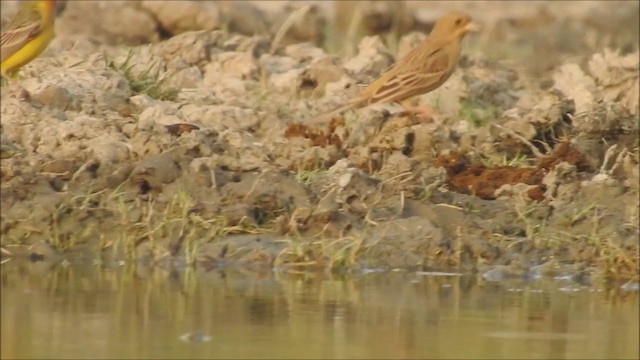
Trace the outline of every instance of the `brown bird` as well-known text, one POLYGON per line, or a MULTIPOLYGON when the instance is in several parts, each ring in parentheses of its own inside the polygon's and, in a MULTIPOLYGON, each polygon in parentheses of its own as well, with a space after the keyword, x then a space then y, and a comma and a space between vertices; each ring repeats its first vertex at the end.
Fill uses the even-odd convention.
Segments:
POLYGON ((460 55, 462 38, 469 32, 477 30, 468 15, 458 12, 453 12, 444 16, 437 21, 428 37, 414 49, 390 67, 378 78, 369 85, 358 95, 346 103, 327 113, 312 118, 309 122, 314 123, 320 122, 347 110, 361 108, 369 105, 382 103, 401 102, 412 97, 430 92, 441 86, 452 74, 457 64, 460 55))

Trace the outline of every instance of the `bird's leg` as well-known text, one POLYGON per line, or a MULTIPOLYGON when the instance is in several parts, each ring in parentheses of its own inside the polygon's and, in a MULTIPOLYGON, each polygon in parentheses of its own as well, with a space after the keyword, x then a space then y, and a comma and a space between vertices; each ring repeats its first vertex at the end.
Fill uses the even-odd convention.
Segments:
POLYGON ((3 91, 6 91, 8 93, 15 93, 20 98, 29 98, 29 93, 20 83, 16 75, 18 74, 4 74, 2 77, 2 83, 3 91))
POLYGON ((11 82, 11 80, 9 76, 3 72, 1 75, 0 79, 0 83, 2 87, 6 87, 10 86, 11 82))
POLYGON ((430 120, 435 120, 439 115, 436 110, 430 107, 422 106, 415 106, 407 99, 399 103, 404 107, 404 112, 408 114, 415 115, 421 119, 430 120))

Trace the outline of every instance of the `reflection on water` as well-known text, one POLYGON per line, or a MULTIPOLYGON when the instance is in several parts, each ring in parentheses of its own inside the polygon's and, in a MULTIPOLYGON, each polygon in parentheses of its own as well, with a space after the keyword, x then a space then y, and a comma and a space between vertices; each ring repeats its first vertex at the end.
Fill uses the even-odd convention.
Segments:
POLYGON ((103 269, 88 267, 58 267, 54 269, 10 262, 1 266, 1 358, 412 358, 637 358, 639 330, 638 293, 628 292, 622 296, 583 288, 572 291, 560 290, 568 285, 556 282, 523 284, 487 283, 475 276, 429 276, 413 273, 376 273, 345 277, 323 274, 291 274, 243 271, 176 272, 138 267, 103 269))

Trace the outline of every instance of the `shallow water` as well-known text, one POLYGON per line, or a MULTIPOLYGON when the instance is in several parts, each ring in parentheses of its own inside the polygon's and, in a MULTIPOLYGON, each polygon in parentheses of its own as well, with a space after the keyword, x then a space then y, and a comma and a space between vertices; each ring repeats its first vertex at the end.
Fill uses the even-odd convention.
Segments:
POLYGON ((404 272, 372 273, 354 276, 303 273, 299 274, 227 270, 169 272, 164 270, 125 266, 113 269, 74 266, 50 268, 43 264, 22 264, 12 261, 1 266, 1 354, 3 358, 419 358, 432 359, 455 358, 599 358, 639 358, 639 314, 638 292, 600 291, 560 281, 525 283, 489 283, 475 276, 441 276, 404 272))

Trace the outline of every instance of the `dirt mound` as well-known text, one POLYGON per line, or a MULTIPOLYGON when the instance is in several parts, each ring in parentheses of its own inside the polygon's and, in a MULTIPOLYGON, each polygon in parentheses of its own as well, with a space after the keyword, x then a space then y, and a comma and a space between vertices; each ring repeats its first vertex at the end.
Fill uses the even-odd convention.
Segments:
MULTIPOLYGON (((347 112, 322 125, 304 123, 316 114, 329 110, 386 68, 397 54, 393 44, 412 44, 421 36, 414 33, 392 40, 396 21, 399 35, 428 27, 438 13, 421 8, 407 19, 405 7, 374 8, 350 35, 381 34, 362 39, 353 57, 328 53, 325 48, 336 48, 325 28, 332 20, 319 8, 278 9, 271 11, 248 4, 156 1, 100 3, 102 23, 90 29, 76 17, 90 3, 70 2, 57 24, 58 34, 44 55, 22 69, 19 81, 2 86, 1 180, 1 226, 3 258, 30 256, 31 260, 88 258, 104 261, 135 259, 171 264, 219 266, 232 262, 282 267, 462 269, 472 271, 518 268, 514 276, 523 276, 550 262, 572 266, 572 275, 583 278, 638 279, 638 189, 638 44, 621 39, 619 44, 606 41, 616 29, 593 24, 582 34, 577 27, 592 19, 592 6, 561 4, 583 10, 559 14, 551 4, 531 19, 524 13, 490 12, 481 5, 477 17, 485 29, 466 45, 459 69, 441 89, 418 98, 416 103, 437 109, 435 118, 410 116, 389 105, 347 112), (581 41, 567 48, 554 43, 549 53, 537 49, 532 56, 529 40, 559 33, 581 41), (256 21, 241 20, 237 12, 255 17, 256 21), (313 31, 302 31, 300 25, 313 24, 313 31)), ((608 16, 637 25, 637 19, 611 10, 608 16)))

